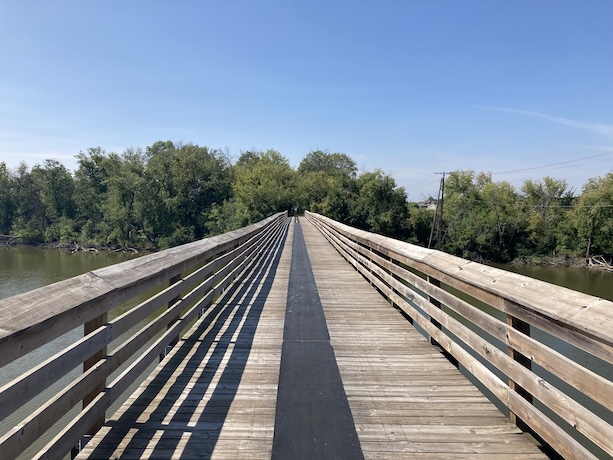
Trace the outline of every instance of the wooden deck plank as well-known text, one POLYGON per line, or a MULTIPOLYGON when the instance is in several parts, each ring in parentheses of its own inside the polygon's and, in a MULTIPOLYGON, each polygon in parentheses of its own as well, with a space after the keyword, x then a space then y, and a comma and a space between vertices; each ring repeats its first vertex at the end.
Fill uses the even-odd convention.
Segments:
POLYGON ((196 324, 137 390, 109 420, 103 430, 88 443, 78 458, 125 458, 129 459, 164 458, 270 458, 274 428, 276 398, 291 252, 292 232, 288 233, 286 244, 279 251, 278 265, 267 268, 265 272, 254 279, 250 277, 238 284, 233 294, 228 290, 216 305, 227 304, 217 312, 214 306, 209 311, 210 327, 201 326, 207 319, 206 315, 196 324))
POLYGON ((329 251, 329 244, 311 224, 302 219, 301 224, 311 259, 313 271, 326 318, 331 339, 365 458, 448 458, 452 455, 466 458, 480 455, 521 458, 515 454, 524 454, 532 458, 547 458, 535 445, 514 426, 439 352, 433 347, 335 251, 329 251))
MULTIPOLYGON (((513 425, 454 367, 433 347, 348 264, 339 255, 309 222, 300 220, 332 344, 364 457, 368 459, 399 459, 510 458, 516 460, 546 458, 534 444, 513 425)), ((280 362, 292 245, 293 222, 273 278, 264 282, 247 279, 236 289, 225 310, 210 310, 211 325, 205 328, 196 323, 190 332, 107 423, 97 436, 87 445, 78 458, 175 458, 262 459, 271 457, 280 362), (268 289, 264 300, 257 293, 268 289), (257 321, 248 319, 257 310, 257 321)))

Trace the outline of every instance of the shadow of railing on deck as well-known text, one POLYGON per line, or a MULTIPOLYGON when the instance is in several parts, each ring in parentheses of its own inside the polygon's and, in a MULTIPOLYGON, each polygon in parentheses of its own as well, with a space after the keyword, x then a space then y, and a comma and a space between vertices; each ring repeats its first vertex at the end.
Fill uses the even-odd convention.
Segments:
MULTIPOLYGON (((226 291, 197 327, 168 358, 163 368, 152 380, 145 391, 139 395, 129 409, 116 421, 107 422, 112 431, 105 437, 115 439, 119 442, 125 441, 131 428, 139 430, 139 435, 132 438, 122 450, 132 456, 148 456, 158 458, 170 458, 174 455, 189 455, 197 453, 198 458, 209 458, 215 448, 223 425, 236 394, 252 347, 255 332, 260 319, 263 307, 271 289, 287 234, 285 234, 279 245, 275 245, 257 264, 255 268, 241 275, 226 291), (212 382, 223 364, 224 355, 233 344, 230 357, 203 409, 200 409, 207 393, 211 391, 212 382), (178 373, 173 382, 149 415, 147 411, 173 373, 178 373), (140 417, 160 424, 159 428, 165 431, 156 439, 156 428, 139 429, 139 422, 140 417), (192 387, 182 400, 184 388, 192 382, 192 387), (218 335, 230 317, 230 322, 219 338, 218 335), (232 338, 238 330, 238 335, 232 344, 232 338), (186 442, 184 433, 190 433, 186 442), (205 361, 205 368, 198 368, 205 361), (167 429, 174 426, 177 430, 167 429), (181 364, 187 357, 187 363, 181 364)), ((102 452, 98 446, 90 456, 96 459, 102 452)), ((108 454, 108 444, 103 450, 108 454)))

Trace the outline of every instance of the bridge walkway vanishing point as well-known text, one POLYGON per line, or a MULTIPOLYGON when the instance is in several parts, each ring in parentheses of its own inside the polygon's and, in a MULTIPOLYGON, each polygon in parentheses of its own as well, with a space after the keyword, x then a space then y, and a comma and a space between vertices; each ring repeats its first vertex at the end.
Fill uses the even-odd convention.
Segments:
POLYGON ((166 356, 149 377, 82 450, 77 458, 249 458, 302 459, 383 458, 497 458, 504 459, 547 458, 538 447, 509 420, 396 310, 336 252, 314 226, 302 217, 299 224, 291 223, 281 242, 252 263, 252 269, 244 272, 166 356))

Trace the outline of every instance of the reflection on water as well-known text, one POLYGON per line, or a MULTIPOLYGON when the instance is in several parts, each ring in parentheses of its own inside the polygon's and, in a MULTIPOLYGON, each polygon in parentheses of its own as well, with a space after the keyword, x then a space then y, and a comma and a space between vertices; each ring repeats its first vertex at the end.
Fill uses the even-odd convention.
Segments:
POLYGON ((48 250, 30 247, 0 247, 0 299, 8 297, 72 277, 106 266, 134 258, 133 254, 114 253, 100 252, 96 254, 80 252, 73 254, 66 251, 48 250))
POLYGON ((492 264, 500 268, 568 288, 613 301, 613 272, 600 271, 560 266, 552 266, 540 265, 536 266, 528 265, 500 265, 492 264))

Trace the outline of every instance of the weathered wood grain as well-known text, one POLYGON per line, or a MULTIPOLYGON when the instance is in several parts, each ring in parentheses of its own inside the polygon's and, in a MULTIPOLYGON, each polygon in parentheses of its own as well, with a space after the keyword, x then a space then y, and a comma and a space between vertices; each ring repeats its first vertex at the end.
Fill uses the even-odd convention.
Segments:
POLYGON ((313 270, 339 367, 365 458, 398 458, 399 454, 419 455, 430 458, 430 454, 473 455, 510 455, 531 458, 546 458, 537 447, 514 426, 435 348, 423 337, 371 286, 355 271, 346 269, 347 263, 336 253, 325 249, 329 245, 314 228, 303 221, 302 225, 308 251, 317 255, 311 258, 313 270))
POLYGON ((274 245, 259 257, 251 258, 252 270, 238 277, 236 281, 190 330, 139 388, 111 418, 101 432, 82 451, 79 458, 202 458, 270 458, 274 427, 276 398, 291 249, 291 236, 286 246, 274 245))
POLYGON ((555 322, 564 324, 567 330, 576 330, 590 339, 601 343, 609 347, 613 347, 613 318, 610 313, 613 308, 613 302, 561 287, 503 270, 469 261, 438 251, 420 247, 356 229, 317 215, 316 219, 354 240, 416 268, 426 274, 431 275, 445 283, 463 290, 469 285, 477 298, 506 312, 504 302, 512 302, 538 315, 549 318, 555 322))
MULTIPOLYGON (((151 362, 156 359, 190 322, 204 311, 234 280, 263 248, 275 244, 285 225, 285 217, 280 214, 255 226, 225 235, 218 240, 219 246, 211 249, 207 244, 205 254, 174 249, 167 252, 171 260, 166 260, 166 273, 162 274, 153 272, 153 278, 145 278, 144 284, 149 286, 151 279, 171 273, 188 260, 197 263, 196 269, 169 288, 164 290, 112 321, 103 320, 97 329, 90 331, 84 338, 0 389, 0 417, 12 412, 66 373, 97 353, 101 355, 89 363, 92 367, 45 403, 0 439, 3 458, 14 458, 79 402, 86 399, 93 389, 99 387, 105 391, 98 397, 93 392, 81 411, 37 456, 41 458, 55 458, 70 450, 89 428, 92 420, 104 420, 105 411, 151 362), (173 303, 170 308, 145 325, 110 353, 103 352, 109 343, 169 302, 173 303), (108 387, 104 387, 106 378, 164 329, 165 333, 131 364, 108 387), (212 258, 221 252, 221 257, 212 258)), ((36 331, 48 323, 43 317, 52 310, 67 323, 74 321, 90 321, 91 312, 80 312, 81 308, 92 308, 94 318, 104 318, 107 312, 95 305, 115 305, 118 293, 143 289, 130 285, 134 271, 123 275, 125 283, 118 291, 97 292, 91 298, 72 310, 66 310, 66 305, 75 299, 68 297, 62 305, 54 305, 57 286, 53 285, 48 299, 52 308, 40 311, 44 321, 21 330, 19 325, 13 327, 17 333, 10 332, 0 340, 0 352, 6 347, 17 347, 3 357, 7 362, 26 352, 39 341, 50 340, 65 324, 59 325, 55 332, 43 330, 40 334, 36 331)), ((102 275, 92 278, 91 274, 68 281, 68 285, 82 286, 82 280, 103 279, 102 275)), ((29 296, 23 295, 5 300, 4 307, 29 296)), ((106 282, 119 286, 113 276, 106 277, 106 282)), ((42 298, 43 289, 32 295, 33 300, 42 298)), ((154 265, 160 263, 163 258, 154 253, 154 265)), ((116 266, 107 270, 107 274, 118 272, 116 266)), ((27 311, 32 306, 24 304, 23 310, 27 311)), ((20 317, 21 313, 17 311, 12 318, 20 317)), ((192 250, 202 244, 193 244, 192 250)), ((8 314, 5 308, 0 315, 8 314)))
MULTIPOLYGON (((523 434, 389 303, 400 308, 512 410, 566 457, 593 458, 592 454, 463 348, 473 349, 608 452, 612 452, 611 426, 551 386, 433 304, 438 301, 508 346, 523 353, 603 405, 611 408, 611 383, 499 320, 475 310, 470 303, 420 277, 432 276, 523 320, 530 318, 536 324, 601 357, 610 354, 611 341, 599 335, 609 327, 608 319, 584 322, 586 309, 597 317, 602 314, 602 302, 556 291, 547 301, 540 298, 535 309, 525 305, 526 299, 544 286, 527 280, 517 293, 508 294, 521 280, 428 250, 341 226, 317 216, 317 228, 305 219, 300 219, 331 341, 365 458, 545 458, 539 448, 523 434), (574 317, 564 322, 560 301, 583 307, 569 310, 574 317), (406 267, 422 271, 419 277, 406 267), (546 315, 548 303, 557 303, 546 315)), ((40 424, 52 421, 93 383, 98 383, 157 332, 179 319, 55 437, 35 458, 55 458, 71 446, 135 378, 192 318, 204 314, 87 446, 78 458, 271 458, 276 399, 291 252, 291 237, 278 228, 261 242, 237 247, 236 238, 222 241, 224 255, 212 261, 210 251, 186 256, 203 266, 168 289, 112 321, 73 351, 81 359, 89 339, 93 348, 100 347, 170 301, 172 307, 99 362, 81 378, 3 438, 14 453, 41 433, 40 424)), ((73 285, 76 298, 101 279, 102 303, 87 305, 97 315, 140 288, 112 267, 73 285)), ((148 286, 177 275, 186 268, 184 250, 167 253, 171 261, 154 258, 133 271, 148 286), (158 268, 166 263, 163 276, 158 268)), ((0 349, 24 333, 27 339, 19 343, 27 348, 35 342, 27 338, 39 324, 18 333, 8 331, 0 349)), ((58 313, 70 322, 85 317, 74 308, 58 313)), ((56 372, 43 366, 26 379, 56 372)), ((240 236, 245 243, 264 230, 240 236)), ((33 391, 27 382, 11 391, 33 391)))
MULTIPOLYGON (((399 452, 434 454, 515 455, 519 458, 544 458, 536 447, 505 419, 493 405, 432 347, 369 285, 338 256, 312 227, 303 221, 307 243, 330 334, 360 439, 366 458, 395 458, 399 452), (441 436, 447 439, 445 446, 440 446, 441 436)), ((270 458, 274 425, 276 393, 283 332, 291 242, 289 237, 265 302, 238 296, 225 299, 227 309, 210 310, 114 416, 78 458, 190 458, 196 455, 214 458, 270 458), (257 326, 252 325, 238 312, 262 306, 257 326), (251 345, 240 341, 243 332, 253 336, 251 345), (234 366, 236 358, 245 365, 234 366)), ((244 289, 251 289, 245 281, 244 289)))
POLYGON ((606 312, 600 307, 613 303, 519 276, 509 276, 506 272, 472 263, 435 251, 427 250, 351 228, 309 213, 309 217, 340 253, 391 302, 403 310, 452 356, 457 359, 508 407, 517 407, 528 425, 566 456, 593 456, 582 445, 525 400, 518 399, 513 389, 467 353, 463 347, 475 351, 565 420, 572 427, 585 435, 608 454, 613 455, 613 428, 609 422, 577 402, 550 383, 509 357, 506 350, 501 350, 437 307, 439 301, 513 350, 533 360, 571 386, 610 410, 613 383, 499 320, 479 310, 451 292, 429 284, 424 278, 433 276, 447 284, 468 294, 524 321, 532 319, 533 324, 576 346, 610 362, 611 324, 613 308, 606 312), (595 321, 584 321, 580 327, 575 320, 579 312, 587 309, 596 315, 595 321), (562 312, 568 305, 574 306, 564 320, 562 312), (421 272, 421 276, 416 276, 404 267, 421 272), (533 297, 536 308, 530 308, 529 297, 533 297), (436 328, 440 324, 450 335, 436 328))
POLYGON ((279 218, 280 214, 242 229, 142 257, 100 269, 19 295, 0 300, 0 367, 61 335, 101 315, 114 307, 199 263, 209 259, 214 254, 224 252, 245 241, 264 230, 268 224, 279 218))

